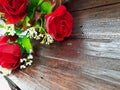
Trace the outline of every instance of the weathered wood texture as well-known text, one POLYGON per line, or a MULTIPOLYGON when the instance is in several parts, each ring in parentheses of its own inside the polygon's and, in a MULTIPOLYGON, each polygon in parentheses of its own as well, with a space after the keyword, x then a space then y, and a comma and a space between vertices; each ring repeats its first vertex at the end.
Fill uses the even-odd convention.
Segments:
POLYGON ((36 54, 35 60, 33 65, 24 70, 19 70, 14 72, 13 75, 9 76, 16 84, 22 88, 22 90, 120 90, 120 35, 120 0, 71 0, 67 5, 72 14, 74 18, 74 27, 73 32, 70 38, 62 42, 56 42, 53 44, 49 46, 42 46, 37 43, 39 42, 33 42, 35 43, 33 44, 38 45, 34 47, 36 54))

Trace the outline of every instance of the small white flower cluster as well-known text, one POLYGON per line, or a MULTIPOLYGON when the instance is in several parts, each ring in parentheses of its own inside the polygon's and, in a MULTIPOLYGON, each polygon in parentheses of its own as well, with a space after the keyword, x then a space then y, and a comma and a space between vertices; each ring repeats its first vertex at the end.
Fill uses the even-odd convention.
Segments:
POLYGON ((31 65, 33 62, 33 55, 30 54, 26 57, 28 58, 24 58, 20 59, 21 64, 20 69, 23 69, 27 67, 27 66, 31 66, 31 65))
POLYGON ((6 32, 5 28, 4 28, 6 24, 5 23, 4 21, 0 19, 0 36, 5 34, 6 32))
POLYGON ((6 33, 9 35, 14 36, 16 32, 15 32, 14 28, 14 24, 6 24, 5 27, 6 33))
POLYGON ((46 44, 48 44, 48 45, 52 43, 53 43, 54 40, 53 39, 50 34, 45 35, 47 36, 46 44))
POLYGON ((50 35, 46 33, 44 37, 43 36, 43 40, 39 43, 43 44, 47 44, 48 45, 52 43, 53 43, 54 40, 53 39, 50 35))
POLYGON ((27 34, 28 37, 33 38, 37 40, 39 40, 41 36, 42 37, 44 36, 42 34, 38 34, 38 33, 35 29, 34 27, 30 27, 32 28, 28 28, 27 31, 29 34, 27 34))
POLYGON ((1 25, 0 29, 2 29, 0 32, 1 35, 4 35, 6 32, 8 36, 9 35, 14 36, 16 32, 15 32, 14 28, 14 24, 7 24, 3 22, 5 21, 1 20, 0 21, 0 25, 1 25))
POLYGON ((29 32, 28 37, 33 38, 35 38, 37 35, 37 33, 34 27, 30 27, 32 28, 28 28, 27 30, 28 34, 29 32))
POLYGON ((3 76, 11 74, 12 70, 10 69, 4 68, 0 66, 0 71, 2 76, 3 76))
POLYGON ((36 30, 34 27, 32 27, 26 30, 28 34, 27 35, 28 37, 38 40, 42 38, 44 39, 41 41, 41 44, 45 44, 44 43, 49 45, 49 44, 53 43, 54 40, 53 39, 48 33, 45 33, 45 35, 38 32, 36 30), (39 33, 39 34, 38 35, 38 33, 39 33))

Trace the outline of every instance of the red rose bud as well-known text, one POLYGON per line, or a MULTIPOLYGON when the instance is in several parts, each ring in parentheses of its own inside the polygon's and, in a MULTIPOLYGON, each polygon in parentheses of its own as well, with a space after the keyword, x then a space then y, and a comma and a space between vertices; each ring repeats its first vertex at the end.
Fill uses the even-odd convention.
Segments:
POLYGON ((46 22, 46 24, 45 24, 47 32, 51 35, 54 39, 59 41, 64 40, 65 37, 69 37, 71 34, 73 26, 73 19, 71 15, 67 10, 65 6, 62 5, 60 6, 53 12, 52 13, 45 16, 46 22))
POLYGON ((20 66, 20 60, 22 56, 21 55, 20 45, 18 44, 8 44, 7 42, 10 38, 10 40, 14 40, 14 38, 7 36, 0 36, 0 66, 2 66, 4 68, 11 69, 15 69, 20 66))
POLYGON ((18 22, 26 16, 26 10, 27 4, 27 0, 0 0, 0 12, 6 13, 5 14, 5 18, 7 19, 8 23, 14 24, 18 22))

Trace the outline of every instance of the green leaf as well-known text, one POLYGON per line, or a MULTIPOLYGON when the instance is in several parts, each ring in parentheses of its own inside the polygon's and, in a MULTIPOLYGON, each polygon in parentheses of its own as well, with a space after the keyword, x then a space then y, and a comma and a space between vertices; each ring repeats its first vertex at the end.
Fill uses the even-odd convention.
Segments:
POLYGON ((39 5, 44 1, 42 0, 29 0, 28 6, 27 9, 28 16, 31 18, 33 18, 36 10, 38 6, 39 5))
POLYGON ((22 27, 23 31, 24 30, 29 26, 31 26, 30 22, 29 24, 30 19, 27 15, 25 18, 20 21, 17 25, 18 29, 20 27, 22 27))
POLYGON ((26 51, 22 46, 21 49, 21 53, 23 57, 26 51))
POLYGON ((32 47, 32 45, 30 39, 25 36, 21 38, 16 39, 18 40, 17 41, 22 47, 23 48, 25 49, 27 53, 31 53, 32 47))
POLYGON ((5 26, 0 24, 0 28, 5 28, 3 27, 5 26))
POLYGON ((28 17, 33 18, 34 16, 35 10, 36 8, 35 7, 31 8, 29 6, 27 10, 29 11, 27 11, 28 15, 28 17))
POLYGON ((27 16, 26 15, 25 22, 24 24, 27 24, 23 26, 30 26, 30 22, 29 24, 30 18, 27 16))
POLYGON ((39 32, 43 34, 44 32, 45 34, 45 29, 44 24, 45 26, 45 20, 41 17, 39 21, 37 23, 38 29, 39 27, 39 32))
POLYGON ((34 6, 32 7, 37 7, 39 5, 44 1, 42 0, 30 0, 30 3, 34 6))
POLYGON ((40 7, 40 12, 43 14, 48 14, 52 12, 52 4, 51 3, 46 1, 47 2, 43 2, 40 7))
POLYGON ((15 29, 16 34, 21 34, 23 31, 19 29, 15 29))
POLYGON ((45 0, 39 0, 38 5, 39 5, 45 0))

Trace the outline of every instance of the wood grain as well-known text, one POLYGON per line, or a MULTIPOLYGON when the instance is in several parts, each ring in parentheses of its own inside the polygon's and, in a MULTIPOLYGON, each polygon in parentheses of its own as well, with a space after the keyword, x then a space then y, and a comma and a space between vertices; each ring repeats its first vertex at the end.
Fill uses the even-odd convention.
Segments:
POLYGON ((67 5, 72 14, 74 18, 74 28, 71 37, 61 42, 56 42, 48 46, 46 45, 39 45, 39 42, 35 42, 33 41, 35 53, 35 59, 33 65, 23 70, 19 70, 12 73, 14 74, 9 76, 17 85, 21 87, 22 90, 120 90, 120 39, 119 41, 120 35, 119 36, 120 28, 120 0, 77 0, 75 1, 71 0, 67 5))
POLYGON ((83 38, 100 39, 115 39, 120 37, 120 14, 119 10, 120 4, 117 4, 115 5, 98 8, 87 10, 83 11, 73 12, 74 22, 75 27, 74 25, 73 35, 73 38, 79 38, 83 37, 83 38))
POLYGON ((88 10, 86 9, 100 8, 105 6, 109 6, 120 3, 120 0, 75 0, 75 1, 73 0, 69 0, 69 2, 67 4, 69 10, 75 12, 75 11, 88 10))

